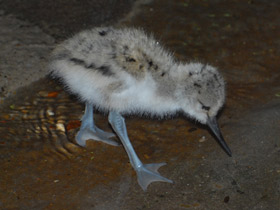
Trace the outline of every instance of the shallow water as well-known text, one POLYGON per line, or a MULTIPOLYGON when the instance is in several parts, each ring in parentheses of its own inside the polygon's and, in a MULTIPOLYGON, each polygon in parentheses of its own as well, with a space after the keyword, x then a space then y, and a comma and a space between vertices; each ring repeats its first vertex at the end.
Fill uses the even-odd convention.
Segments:
MULTIPOLYGON (((153 33, 165 46, 172 50, 177 58, 184 61, 202 61, 219 67, 227 82, 228 98, 219 120, 225 139, 234 148, 234 154, 238 154, 237 158, 229 159, 227 157, 206 129, 179 116, 161 121, 135 117, 127 117, 127 130, 139 157, 145 162, 167 162, 169 164, 160 170, 162 175, 175 180, 175 185, 155 183, 150 186, 147 194, 143 194, 137 183, 135 174, 122 147, 115 147, 97 142, 88 142, 86 149, 76 145, 74 139, 80 124, 79 120, 83 113, 83 107, 74 97, 68 95, 57 83, 45 78, 18 92, 4 106, 0 113, 0 154, 2 163, 0 167, 1 174, 0 197, 5 198, 1 200, 0 207, 3 206, 5 209, 108 209, 108 208, 120 208, 120 209, 155 209, 156 208, 189 209, 208 209, 213 205, 219 206, 216 209, 228 209, 227 203, 232 205, 230 209, 246 206, 246 198, 250 203, 262 202, 265 207, 270 202, 273 207, 277 206, 277 200, 272 200, 278 195, 273 185, 278 183, 270 182, 265 177, 274 180, 279 176, 277 160, 263 168, 262 161, 253 153, 267 147, 256 142, 254 152, 250 141, 243 141, 245 133, 236 134, 235 130, 247 126, 244 116, 250 116, 251 111, 272 101, 279 101, 280 85, 280 71, 279 71, 280 49, 279 34, 280 34, 279 4, 277 1, 176 1, 159 0, 140 6, 140 13, 125 20, 121 23, 127 26, 137 26, 153 33), (249 142, 251 146, 246 154, 241 147, 249 142), (263 181, 266 189, 256 189, 263 181), (257 171, 267 171, 266 176, 257 171), (251 183, 254 178, 257 184, 251 183), (240 203, 233 203, 234 199, 240 203)), ((100 113, 95 115, 96 122, 101 128, 109 131, 112 128, 107 124, 107 116, 100 113)), ((279 147, 279 141, 275 140, 275 149, 266 158, 273 157, 279 147)), ((271 125, 274 130, 279 124, 271 125)), ((252 138, 258 138, 252 134, 252 138)))

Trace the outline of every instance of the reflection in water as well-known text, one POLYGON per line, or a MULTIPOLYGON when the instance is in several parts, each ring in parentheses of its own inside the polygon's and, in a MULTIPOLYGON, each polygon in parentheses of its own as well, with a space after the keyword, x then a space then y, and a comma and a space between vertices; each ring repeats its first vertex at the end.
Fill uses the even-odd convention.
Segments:
POLYGON ((82 113, 81 109, 82 106, 72 99, 60 88, 58 89, 54 83, 50 81, 41 81, 36 85, 41 87, 34 93, 34 87, 32 87, 32 93, 22 93, 26 96, 20 96, 21 100, 15 101, 1 111, 1 122, 0 133, 3 147, 20 147, 22 146, 27 147, 29 146, 33 148, 40 147, 52 147, 60 155, 68 156, 80 148, 74 144, 72 136, 79 125, 79 118, 82 113), (73 110, 80 110, 80 112, 73 112, 73 110))

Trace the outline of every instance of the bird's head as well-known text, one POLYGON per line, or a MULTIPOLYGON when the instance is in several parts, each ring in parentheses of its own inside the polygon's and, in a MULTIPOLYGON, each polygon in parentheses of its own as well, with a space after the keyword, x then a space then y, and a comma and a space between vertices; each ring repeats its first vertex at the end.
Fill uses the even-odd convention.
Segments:
POLYGON ((181 67, 187 70, 180 70, 184 73, 180 81, 181 81, 179 85, 181 86, 180 90, 181 106, 185 114, 198 121, 203 124, 207 124, 208 126, 215 135, 222 146, 229 156, 231 156, 231 152, 224 140, 217 123, 216 117, 218 112, 224 104, 225 98, 225 83, 222 77, 217 70, 217 69, 209 65, 205 65, 198 63, 192 63, 181 67))

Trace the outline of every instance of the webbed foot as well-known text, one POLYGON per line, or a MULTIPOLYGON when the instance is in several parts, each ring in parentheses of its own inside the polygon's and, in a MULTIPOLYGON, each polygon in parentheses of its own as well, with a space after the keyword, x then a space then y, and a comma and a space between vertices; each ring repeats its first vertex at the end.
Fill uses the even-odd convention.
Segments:
POLYGON ((76 142, 81 146, 85 146, 87 140, 92 140, 101 141, 108 144, 116 146, 120 145, 119 143, 113 140, 109 139, 110 138, 115 136, 115 134, 107 132, 104 131, 100 129, 95 125, 93 117, 93 107, 91 104, 87 103, 86 104, 85 112, 81 120, 82 122, 80 129, 76 136, 76 142))
POLYGON ((77 133, 76 138, 76 142, 81 146, 85 146, 87 140, 92 140, 101 141, 108 144, 115 146, 121 145, 119 143, 113 140, 109 139, 110 138, 115 136, 115 134, 108 132, 106 132, 96 127, 92 128, 85 127, 87 128, 81 128, 79 132, 77 133))
POLYGON ((142 164, 141 166, 137 167, 136 171, 138 179, 138 182, 141 187, 144 191, 146 191, 149 184, 153 182, 159 181, 164 182, 173 183, 173 181, 168 179, 164 177, 159 174, 158 169, 162 166, 166 165, 166 163, 153 163, 151 164, 142 164))

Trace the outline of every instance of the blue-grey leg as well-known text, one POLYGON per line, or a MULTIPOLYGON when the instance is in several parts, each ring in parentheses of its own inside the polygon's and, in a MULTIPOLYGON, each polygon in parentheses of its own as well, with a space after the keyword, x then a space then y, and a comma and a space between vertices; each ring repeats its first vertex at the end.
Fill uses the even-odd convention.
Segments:
POLYGON ((117 146, 120 144, 110 139, 108 139, 115 136, 115 134, 103 131, 96 126, 95 127, 93 116, 93 107, 91 104, 87 103, 86 102, 85 112, 81 120, 82 122, 80 129, 76 136, 76 142, 81 146, 85 146, 87 140, 92 140, 101 141, 108 144, 112 145, 117 146))
POLYGON ((140 160, 135 152, 127 134, 126 126, 124 118, 118 113, 116 112, 110 112, 109 117, 109 121, 115 131, 120 139, 128 155, 130 162, 132 166, 135 170, 137 174, 138 182, 144 191, 146 191, 149 184, 156 181, 159 181, 172 183, 172 181, 166 178, 161 176, 158 172, 158 170, 161 166, 165 165, 165 163, 161 163, 143 164, 140 160))

